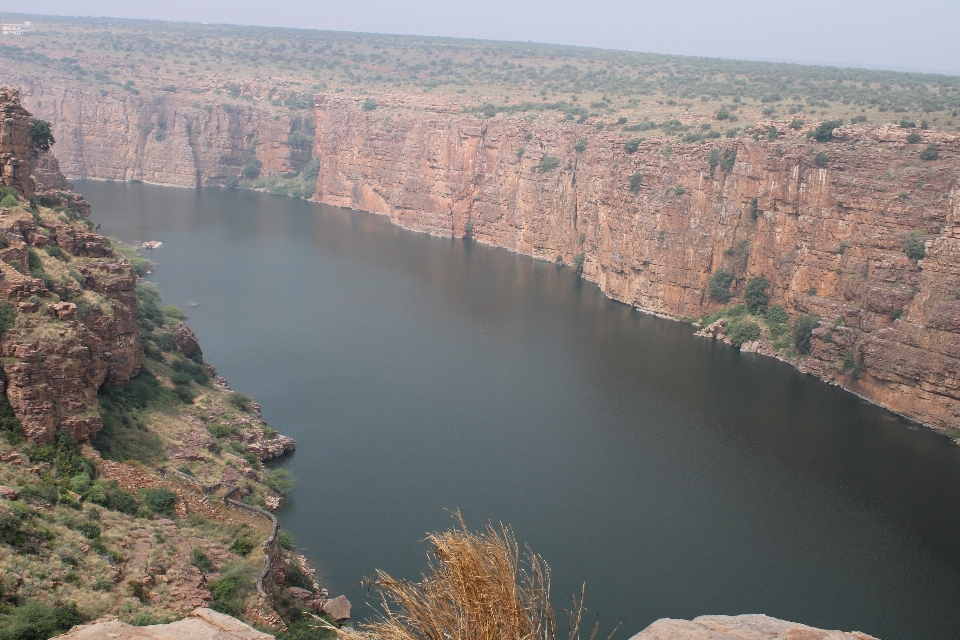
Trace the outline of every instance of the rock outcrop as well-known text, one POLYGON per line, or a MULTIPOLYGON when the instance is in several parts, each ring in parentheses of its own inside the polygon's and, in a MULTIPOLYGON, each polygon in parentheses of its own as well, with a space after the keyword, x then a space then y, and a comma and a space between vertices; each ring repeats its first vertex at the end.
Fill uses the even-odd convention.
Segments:
POLYGON ((572 123, 499 116, 489 119, 425 109, 363 111, 357 98, 336 94, 316 97, 316 155, 323 158, 317 196, 325 203, 386 214, 398 225, 436 235, 470 238, 543 259, 571 263, 582 253, 584 275, 616 300, 671 316, 697 318, 721 305, 709 295, 709 276, 722 268, 734 274, 734 302, 741 301, 746 280, 763 274, 771 281, 773 298, 794 317, 803 313, 820 315, 823 326, 815 332, 811 356, 795 362, 801 369, 846 387, 875 402, 928 425, 951 431, 960 426, 960 196, 955 187, 960 170, 960 135, 927 132, 923 144, 937 144, 940 158, 926 162, 918 157, 924 145, 912 145, 896 129, 849 126, 837 130, 834 142, 818 143, 783 122, 759 124, 745 137, 688 143, 662 138, 641 142, 634 153, 624 147, 628 134, 572 123), (905 243, 913 236, 925 244, 925 257, 918 262, 904 254, 905 243), (770 126, 792 133, 767 141, 770 126), (845 371, 850 357, 859 365, 856 378, 845 371))
POLYGON ((31 175, 29 159, 33 150, 33 144, 30 129, 31 115, 20 103, 18 90, 8 87, 0 87, 0 185, 12 187, 23 196, 29 198, 33 196, 35 188, 31 175))
MULTIPOLYGON (((39 443, 52 441, 59 430, 69 430, 76 440, 86 440, 102 427, 96 392, 104 382, 116 385, 127 381, 140 370, 145 360, 137 325, 136 275, 128 261, 112 249, 108 239, 90 231, 82 214, 90 211, 84 200, 72 193, 58 192, 39 197, 39 206, 64 207, 63 214, 48 208, 43 214, 28 210, 25 202, 12 209, 0 209, 0 238, 5 248, 0 249, 0 299, 14 306, 15 319, 0 340, 6 395, 28 438, 39 443)), ((30 114, 20 106, 16 90, 0 89, 0 110, 5 116, 0 151, 4 164, 4 181, 26 199, 34 196, 29 159, 33 151, 29 133, 30 114)))
POLYGON ((200 104, 190 95, 162 92, 156 99, 120 91, 101 95, 98 90, 81 86, 59 85, 23 77, 19 82, 25 104, 40 117, 51 122, 56 141, 55 154, 64 173, 71 178, 90 178, 116 180, 137 180, 149 183, 190 187, 205 185, 224 185, 241 176, 242 168, 255 159, 263 176, 283 176, 297 174, 310 159, 310 128, 312 124, 309 111, 275 117, 275 109, 217 103, 200 104))
POLYGON ((656 621, 640 633, 632 637, 631 640, 878 640, 872 636, 859 632, 827 631, 762 615, 740 615, 738 616, 702 616, 690 621, 664 618, 656 621))
POLYGON ((272 640, 273 636, 260 632, 232 617, 206 608, 198 608, 189 614, 185 619, 166 624, 136 627, 117 620, 112 620, 77 626, 64 635, 55 637, 61 640, 101 640, 105 638, 114 638, 118 640, 272 640))

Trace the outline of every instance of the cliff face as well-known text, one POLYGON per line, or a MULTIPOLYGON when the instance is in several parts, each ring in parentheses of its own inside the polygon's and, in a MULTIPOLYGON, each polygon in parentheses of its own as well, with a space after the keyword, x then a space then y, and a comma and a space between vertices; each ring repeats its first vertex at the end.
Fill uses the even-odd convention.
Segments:
POLYGON ((202 106, 185 94, 161 92, 158 97, 150 98, 122 91, 105 94, 76 86, 60 86, 22 78, 20 82, 24 104, 40 118, 50 121, 56 140, 55 154, 63 173, 72 178, 88 178, 145 182, 186 187, 227 184, 230 179, 238 177, 244 165, 255 159, 261 161, 263 176, 296 174, 310 159, 309 148, 303 150, 291 142, 291 136, 309 126, 310 119, 294 115, 277 116, 265 109, 208 103, 202 106))
POLYGON ((838 383, 878 403, 932 426, 951 429, 960 427, 960 223, 957 187, 959 138, 927 132, 923 145, 908 145, 905 130, 859 126, 838 129, 833 142, 819 144, 777 122, 782 139, 757 140, 751 137, 686 144, 661 139, 644 141, 632 155, 624 149, 625 133, 599 131, 593 126, 498 117, 485 120, 458 114, 388 109, 364 112, 350 97, 317 96, 316 155, 323 159, 317 189, 323 202, 389 215, 396 224, 437 235, 464 236, 533 256, 570 263, 583 251, 585 276, 617 300, 672 316, 698 317, 720 305, 709 294, 709 275, 722 267, 736 276, 734 302, 741 301, 746 279, 763 274, 773 283, 773 300, 794 316, 805 312, 822 316, 810 356, 796 363, 802 369, 838 383), (926 243, 926 257, 917 263, 904 254, 905 239, 918 233, 926 243), (921 161, 918 154, 930 142, 939 144, 939 160, 921 161), (862 367, 857 377, 844 373, 843 358, 850 353, 862 367), (560 161, 556 169, 542 171, 550 155, 560 161), (711 173, 710 152, 716 146, 718 162, 711 173), (573 146, 583 138, 587 146, 579 153, 573 146))
MULTIPOLYGON (((88 230, 90 226, 83 216, 90 209, 85 201, 72 193, 51 192, 41 195, 33 206, 23 201, 16 207, 0 209, 0 300, 8 301, 12 315, 11 325, 0 340, 7 399, 31 441, 51 442, 58 430, 69 430, 77 440, 86 440, 102 427, 96 394, 102 383, 120 384, 135 376, 145 361, 137 326, 136 276, 128 261, 114 252, 107 239, 88 230)), ((21 145, 18 141, 29 138, 29 114, 21 108, 15 90, 0 89, 0 112, 23 114, 21 118, 4 120, 4 136, 0 142, 0 156, 17 169, 19 195, 25 199, 34 196, 30 167, 32 144, 21 145)), ((53 179, 58 185, 63 176, 53 179)))
POLYGON ((29 124, 31 115, 20 104, 17 90, 3 86, 0 90, 0 184, 14 188, 19 193, 29 198, 34 195, 34 185, 31 176, 30 164, 24 160, 29 158, 33 147, 29 124))

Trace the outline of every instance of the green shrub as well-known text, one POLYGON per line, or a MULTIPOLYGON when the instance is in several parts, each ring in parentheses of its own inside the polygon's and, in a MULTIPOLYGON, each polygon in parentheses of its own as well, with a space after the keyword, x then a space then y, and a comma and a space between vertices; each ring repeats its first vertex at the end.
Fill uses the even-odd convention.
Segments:
POLYGON ((61 248, 53 244, 49 244, 44 247, 44 251, 49 255, 63 262, 68 262, 70 258, 61 248))
POLYGON ((916 123, 905 118, 901 120, 900 125, 903 128, 914 128, 916 127, 916 123))
POLYGON ((372 111, 376 109, 378 105, 375 99, 371 98, 367 98, 362 104, 362 109, 366 111, 372 111))
POLYGON ((775 126, 771 126, 768 132, 767 137, 769 141, 774 141, 778 140, 779 136, 779 132, 775 126))
POLYGON ((295 540, 293 534, 286 530, 281 530, 278 535, 279 542, 282 548, 286 550, 291 550, 294 548, 295 540))
POLYGON ((242 556, 246 556, 254 549, 254 544, 249 539, 243 538, 236 538, 228 549, 242 556))
POLYGON ((94 522, 89 521, 85 521, 78 526, 77 529, 85 538, 92 540, 99 540, 101 533, 101 527, 94 522))
POLYGON ((710 276, 709 285, 710 295, 722 303, 728 303, 732 297, 732 293, 729 288, 733 282, 734 278, 733 274, 723 269, 720 269, 710 276))
POLYGON ((718 148, 712 148, 708 155, 708 162, 710 169, 710 177, 713 178, 714 177, 716 168, 719 166, 720 160, 720 153, 718 148))
POLYGON ((51 129, 51 122, 33 118, 30 122, 30 130, 31 140, 35 148, 44 151, 48 151, 55 142, 51 129))
POLYGON ((208 426, 208 429, 213 436, 218 439, 222 439, 230 436, 235 435, 240 431, 234 426, 215 423, 208 426))
POLYGON ((935 144, 929 144, 920 155, 921 160, 928 161, 937 160, 939 157, 939 147, 935 144))
POLYGON ((191 564, 197 568, 201 573, 206 574, 213 572, 214 568, 213 562, 211 560, 201 549, 193 549, 191 555, 191 564))
POLYGON ((832 120, 823 122, 807 134, 810 137, 814 139, 818 142, 826 142, 833 139, 833 130, 843 125, 843 120, 832 120))
POLYGON ((757 220, 759 216, 760 210, 758 204, 758 198, 754 197, 751 202, 750 213, 752 219, 757 220))
POLYGON ((154 488, 154 489, 139 490, 138 495, 144 507, 148 509, 151 513, 159 515, 168 515, 172 514, 174 505, 177 499, 176 493, 164 488, 154 488))
POLYGON ((761 328, 756 322, 745 319, 741 319, 731 323, 727 331, 727 335, 733 345, 739 348, 746 342, 757 341, 761 336, 761 328))
POLYGON ((248 179, 254 179, 258 177, 262 168, 262 162, 258 159, 254 158, 247 162, 242 169, 242 175, 248 179))
POLYGON ((749 279, 745 288, 745 301, 750 312, 754 314, 760 314, 765 310, 769 302, 770 295, 767 291, 771 286, 770 281, 763 275, 749 279))
POLYGON ((642 181, 642 174, 638 172, 634 172, 629 178, 629 187, 631 191, 635 193, 639 192, 642 181))
POLYGON ((67 632, 75 625, 82 624, 85 620, 74 603, 59 605, 51 605, 36 601, 32 601, 22 606, 13 608, 9 614, 0 616, 0 637, 4 640, 43 640, 67 632))
POLYGON ((573 264, 575 273, 582 273, 585 261, 585 252, 580 252, 574 256, 573 260, 573 264))
POLYGON ((109 580, 103 577, 98 577, 94 583, 92 588, 96 591, 105 592, 111 591, 113 587, 113 583, 109 580))
POLYGON ((785 310, 781 305, 773 305, 766 310, 765 317, 769 324, 770 323, 782 324, 789 321, 789 316, 785 310))
POLYGON ((731 118, 731 114, 729 110, 725 107, 721 107, 716 113, 715 111, 715 116, 717 120, 728 120, 731 118))
POLYGON ((643 139, 639 138, 633 138, 624 143, 624 149, 626 153, 631 154, 635 153, 638 149, 643 139))
POLYGON ((732 149, 728 149, 723 151, 720 163, 721 170, 728 173, 735 167, 738 151, 736 147, 732 149))
POLYGON ((923 233, 920 231, 914 231, 904 239, 904 251, 908 258, 912 260, 917 261, 925 257, 925 243, 923 237, 923 233))
POLYGON ((15 195, 10 194, 3 197, 0 201, 0 207, 3 207, 9 209, 20 206, 20 203, 18 199, 15 195))
POLYGON ((278 494, 283 495, 288 493, 295 487, 295 480, 290 471, 283 469, 273 469, 262 475, 262 481, 265 485, 278 494))
POLYGON ((812 333, 819 323, 819 318, 813 315, 803 314, 795 320, 793 328, 793 334, 794 342, 797 352, 801 354, 810 354, 812 333))
POLYGON ((582 153, 586 148, 589 140, 585 137, 581 137, 573 146, 574 150, 578 153, 582 153))
POLYGON ((826 167, 829 161, 829 156, 824 152, 818 152, 814 158, 814 163, 819 167, 826 167))
POLYGON ((922 141, 922 136, 918 133, 912 133, 907 136, 907 142, 911 144, 915 144, 922 141))
POLYGON ((247 394, 243 392, 234 392, 229 395, 228 400, 231 405, 240 410, 248 413, 253 411, 254 400, 247 394))
MULTIPOLYGON (((0 431, 3 435, 5 440, 12 445, 18 445, 25 441, 24 430, 19 420, 14 413, 5 393, 0 393, 0 431)), ((3 304, 13 307, 8 302, 3 304)), ((4 306, 0 306, 1 311, 4 306)))
POLYGON ((541 159, 539 168, 542 174, 553 170, 560 166, 560 158, 544 153, 541 159))
POLYGON ((245 599, 255 588, 254 581, 251 570, 245 567, 228 573, 211 585, 210 591, 213 598, 210 607, 216 611, 237 617, 241 615, 245 608, 245 599))

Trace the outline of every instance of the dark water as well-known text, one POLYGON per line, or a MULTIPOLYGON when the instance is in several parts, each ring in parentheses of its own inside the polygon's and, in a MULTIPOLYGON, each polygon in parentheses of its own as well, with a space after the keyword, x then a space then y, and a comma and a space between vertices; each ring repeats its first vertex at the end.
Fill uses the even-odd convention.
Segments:
POLYGON ((691 326, 658 319, 610 301, 567 269, 483 246, 405 232, 376 216, 246 192, 81 182, 104 232, 128 241, 155 239, 165 244, 148 255, 159 264, 153 277, 170 304, 199 301, 189 320, 210 360, 234 385, 259 399, 268 423, 298 440, 298 452, 284 463, 300 482, 279 517, 318 567, 331 593, 345 592, 360 615, 370 609, 359 581, 377 568, 414 579, 425 566, 423 534, 452 524, 446 509, 461 508, 472 528, 491 520, 512 523, 519 539, 544 556, 553 568, 555 594, 571 593, 586 580, 588 605, 611 625, 624 618, 623 639, 657 618, 760 612, 821 627, 862 630, 882 638, 960 638, 960 447, 782 364, 692 336, 691 326))

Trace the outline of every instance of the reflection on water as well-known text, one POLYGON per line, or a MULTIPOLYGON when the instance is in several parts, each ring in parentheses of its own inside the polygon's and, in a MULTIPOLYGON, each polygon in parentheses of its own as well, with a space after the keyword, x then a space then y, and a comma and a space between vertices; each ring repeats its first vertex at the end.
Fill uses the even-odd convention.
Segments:
POLYGON ((206 356, 233 384, 258 398, 271 425, 297 439, 299 451, 286 462, 300 483, 279 517, 320 569, 330 592, 345 592, 361 615, 368 610, 360 579, 377 568, 414 579, 424 567, 423 533, 451 525, 446 509, 460 508, 474 528, 489 520, 513 523, 518 537, 551 562, 556 594, 573 593, 585 579, 589 607, 630 634, 657 618, 758 612, 828 628, 859 629, 885 639, 960 636, 960 481, 960 450, 942 438, 773 360, 693 337, 690 326, 646 315, 611 301, 566 269, 479 245, 405 232, 376 216, 246 192, 84 182, 77 186, 94 205, 94 221, 125 241, 161 239, 154 278, 169 304, 201 303, 188 312, 206 356))

